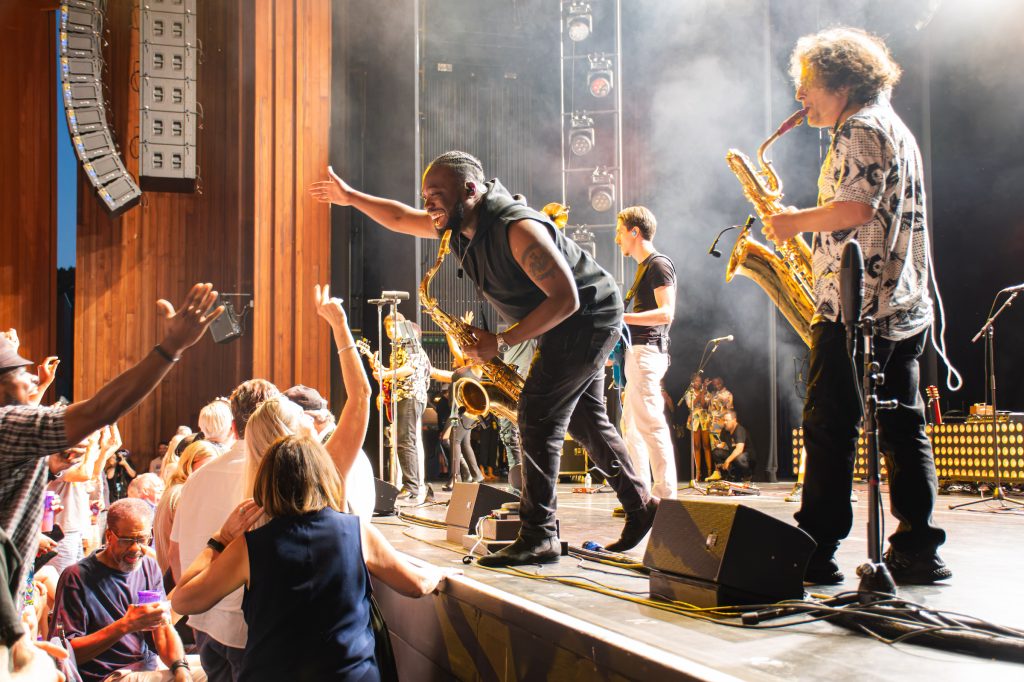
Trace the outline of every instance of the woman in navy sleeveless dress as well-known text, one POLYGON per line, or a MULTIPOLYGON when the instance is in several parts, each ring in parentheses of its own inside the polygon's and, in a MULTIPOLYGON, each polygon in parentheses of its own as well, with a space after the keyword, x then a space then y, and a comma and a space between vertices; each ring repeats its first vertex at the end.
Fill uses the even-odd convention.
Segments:
POLYGON ((374 653, 374 637, 370 624, 370 574, 398 592, 415 597, 432 593, 447 574, 436 568, 419 568, 402 559, 375 527, 339 510, 344 508, 343 482, 320 443, 307 436, 288 436, 275 442, 261 463, 255 480, 254 499, 241 503, 182 577, 171 601, 176 612, 184 614, 202 613, 243 584, 246 588, 242 607, 249 630, 241 678, 247 680, 380 680, 374 653), (243 532, 265 513, 271 519, 259 529, 243 532), (227 545, 221 553, 215 548, 220 544, 227 545))

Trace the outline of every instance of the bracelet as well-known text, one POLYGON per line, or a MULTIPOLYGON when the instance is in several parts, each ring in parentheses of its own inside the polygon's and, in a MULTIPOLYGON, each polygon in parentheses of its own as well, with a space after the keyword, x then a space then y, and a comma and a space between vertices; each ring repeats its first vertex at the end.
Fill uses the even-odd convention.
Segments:
POLYGON ((340 354, 341 353, 348 350, 356 348, 356 344, 352 344, 339 348, 337 352, 340 354))
POLYGON ((189 662, 184 658, 176 660, 169 665, 168 670, 173 674, 177 669, 182 668, 190 668, 189 662))
POLYGON ((212 537, 207 540, 206 546, 212 549, 216 552, 221 553, 225 550, 225 545, 221 542, 212 537))
POLYGON ((163 359, 170 363, 175 363, 180 360, 180 356, 174 357, 164 349, 162 347, 159 343, 153 348, 163 359))

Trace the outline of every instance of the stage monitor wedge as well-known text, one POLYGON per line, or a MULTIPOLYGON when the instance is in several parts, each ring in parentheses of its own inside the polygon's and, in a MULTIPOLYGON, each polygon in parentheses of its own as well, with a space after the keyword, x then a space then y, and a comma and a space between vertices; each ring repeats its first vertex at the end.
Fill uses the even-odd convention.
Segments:
POLYGON ((803 595, 803 575, 815 545, 814 540, 802 530, 744 504, 699 500, 661 499, 643 562, 651 571, 651 594, 706 606, 729 604, 771 603, 786 599, 800 599, 803 595))
POLYGON ((73 148, 82 166, 83 172, 107 210, 113 215, 118 215, 137 204, 141 198, 141 189, 125 167, 107 119, 102 84, 103 70, 102 39, 104 14, 107 4, 102 0, 70 0, 60 5, 60 88, 73 148))

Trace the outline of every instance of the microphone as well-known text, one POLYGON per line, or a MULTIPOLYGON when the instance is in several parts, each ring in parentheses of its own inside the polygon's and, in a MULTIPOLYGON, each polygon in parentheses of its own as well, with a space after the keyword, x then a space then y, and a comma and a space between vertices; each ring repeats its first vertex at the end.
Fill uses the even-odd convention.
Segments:
POLYGON ((715 239, 708 252, 708 254, 716 258, 720 258, 722 254, 716 247, 718 242, 725 233, 733 229, 737 229, 748 230, 756 219, 753 215, 749 215, 744 225, 741 226, 737 225, 730 226, 722 230, 715 239))
POLYGON ((713 343, 718 344, 724 342, 730 342, 734 341, 734 336, 730 334, 726 336, 710 339, 709 343, 713 343))
POLYGON ((1019 284, 1003 289, 1002 292, 1009 293, 1016 293, 1024 291, 1024 284, 1019 284))
POLYGON ((368 299, 367 302, 368 304, 380 306, 391 302, 382 298, 376 298, 374 299, 368 299))
POLYGON ((399 291, 382 291, 381 297, 385 299, 400 300, 408 300, 410 296, 409 292, 399 291))
POLYGON ((847 341, 848 348, 852 354, 855 344, 854 338, 861 319, 861 313, 864 297, 864 263, 860 245, 856 240, 852 240, 846 244, 842 253, 840 271, 840 303, 842 320, 846 327, 847 341))

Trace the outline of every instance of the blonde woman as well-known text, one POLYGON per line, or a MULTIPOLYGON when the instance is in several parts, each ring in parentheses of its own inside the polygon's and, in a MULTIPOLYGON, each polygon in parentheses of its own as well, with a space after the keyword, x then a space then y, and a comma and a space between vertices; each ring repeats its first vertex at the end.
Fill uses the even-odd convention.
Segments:
POLYGON ((170 568, 172 572, 172 577, 176 580, 180 577, 179 560, 170 543, 170 533, 180 498, 182 486, 192 473, 213 459, 220 455, 220 450, 212 443, 205 440, 195 440, 185 448, 178 462, 174 473, 155 511, 153 530, 156 558, 162 575, 170 568))
MULTIPOLYGON (((342 480, 350 481, 347 510, 364 518, 372 517, 375 500, 375 488, 373 472, 368 458, 361 448, 368 425, 371 388, 348 326, 341 299, 330 297, 329 285, 316 286, 317 311, 331 326, 338 353, 347 399, 338 417, 338 426, 324 445, 342 480)), ((247 466, 245 496, 252 494, 255 477, 261 459, 275 440, 285 435, 317 435, 312 418, 303 412, 302 408, 282 395, 260 405, 252 415, 246 427, 247 466)))

